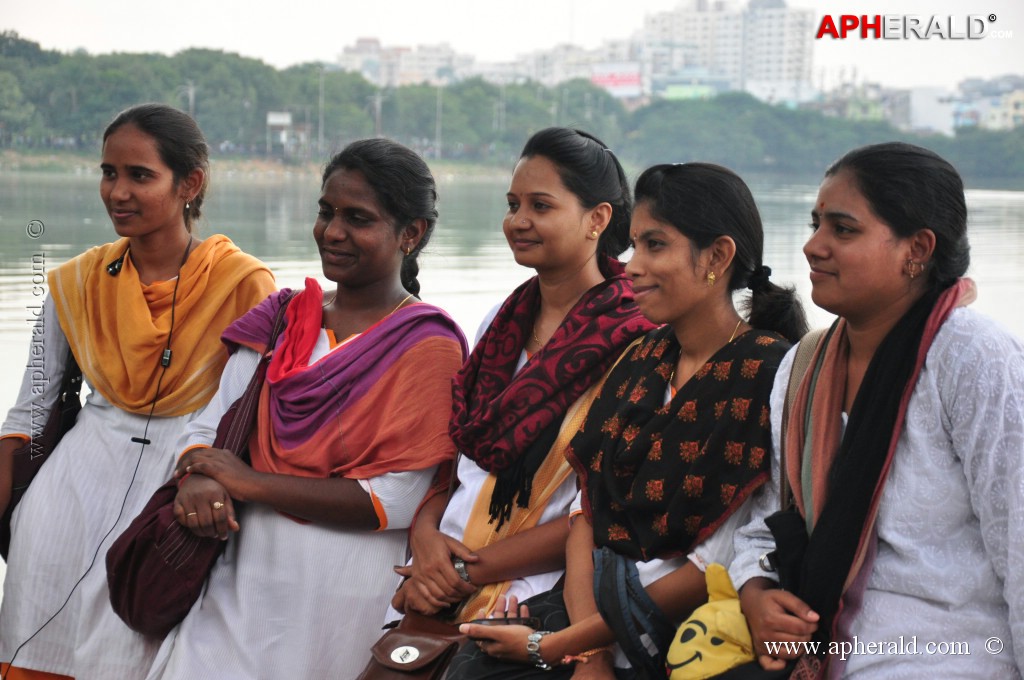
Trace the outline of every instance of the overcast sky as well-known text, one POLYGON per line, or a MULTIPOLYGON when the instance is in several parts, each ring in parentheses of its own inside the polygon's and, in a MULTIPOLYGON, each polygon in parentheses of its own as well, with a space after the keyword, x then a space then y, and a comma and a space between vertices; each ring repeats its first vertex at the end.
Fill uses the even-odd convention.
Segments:
MULTIPOLYGON (((13 30, 46 48, 67 51, 83 48, 91 53, 148 52, 172 53, 190 47, 216 48, 258 58, 278 67, 319 60, 331 61, 358 37, 378 37, 386 46, 409 46, 447 42, 457 50, 487 61, 509 60, 521 54, 567 42, 593 48, 606 39, 626 38, 642 26, 644 15, 673 8, 679 0, 514 0, 502 3, 489 0, 288 0, 281 2, 226 0, 186 0, 148 5, 134 0, 0 0, 0 30, 13 30)), ((789 6, 815 8, 817 26, 823 15, 868 14, 939 16, 945 22, 950 15, 961 30, 968 14, 997 16, 987 27, 992 34, 981 40, 864 40, 852 36, 844 40, 814 40, 814 83, 834 83, 841 74, 894 86, 941 85, 949 88, 969 76, 990 77, 1007 73, 1024 73, 1024 0, 789 0, 789 6)))

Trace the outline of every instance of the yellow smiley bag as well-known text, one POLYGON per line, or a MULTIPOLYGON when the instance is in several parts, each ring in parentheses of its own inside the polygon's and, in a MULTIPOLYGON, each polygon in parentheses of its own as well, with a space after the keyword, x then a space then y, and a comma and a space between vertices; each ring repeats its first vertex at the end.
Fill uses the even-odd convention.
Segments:
POLYGON ((669 648, 666 661, 669 680, 700 680, 713 677, 738 666, 755 660, 751 639, 746 620, 741 611, 738 595, 725 568, 719 564, 710 564, 705 572, 709 601, 694 611, 688 620, 681 625, 669 648))

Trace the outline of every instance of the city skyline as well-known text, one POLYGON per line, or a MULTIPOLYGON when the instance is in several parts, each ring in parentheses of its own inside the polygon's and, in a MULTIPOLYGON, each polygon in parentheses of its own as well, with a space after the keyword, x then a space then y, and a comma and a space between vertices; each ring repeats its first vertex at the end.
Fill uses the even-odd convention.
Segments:
MULTIPOLYGON (((44 5, 0 0, 3 17, 0 30, 12 30, 48 49, 70 52, 80 48, 92 54, 116 52, 156 52, 170 54, 191 47, 217 49, 263 60, 278 68, 311 61, 335 62, 345 47, 364 37, 376 38, 389 47, 447 44, 481 62, 511 61, 520 56, 566 43, 593 49, 608 40, 627 40, 643 26, 645 15, 672 10, 680 0, 633 0, 627 14, 612 0, 521 0, 513 9, 469 0, 447 0, 442 14, 428 4, 402 0, 382 0, 374 4, 334 7, 309 0, 292 0, 286 8, 259 9, 233 0, 216 3, 179 0, 173 12, 144 10, 127 0, 111 0, 102 4, 69 0, 52 0, 44 5)), ((997 21, 988 25, 1000 34, 977 40, 923 39, 883 40, 850 36, 843 40, 825 38, 814 40, 813 85, 831 87, 841 81, 871 82, 893 87, 938 86, 950 89, 966 77, 988 78, 1024 71, 1024 7, 1012 0, 990 0, 982 6, 955 0, 935 0, 924 11, 916 0, 859 0, 853 3, 810 0, 787 0, 787 6, 815 9, 817 26, 823 16, 847 14, 924 15, 964 22, 968 14, 997 15, 997 21)))

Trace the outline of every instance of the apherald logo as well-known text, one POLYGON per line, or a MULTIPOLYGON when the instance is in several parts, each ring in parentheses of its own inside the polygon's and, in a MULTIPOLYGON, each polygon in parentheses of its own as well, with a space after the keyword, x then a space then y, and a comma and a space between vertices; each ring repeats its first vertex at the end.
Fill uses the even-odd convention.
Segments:
POLYGON ((996 14, 985 15, 968 15, 964 17, 947 16, 893 15, 838 15, 838 22, 832 15, 824 15, 815 38, 820 39, 826 35, 836 39, 845 39, 850 35, 858 34, 861 39, 873 38, 878 39, 908 39, 914 37, 921 39, 937 38, 942 39, 962 39, 975 40, 984 38, 988 31, 988 25, 996 21, 996 14))

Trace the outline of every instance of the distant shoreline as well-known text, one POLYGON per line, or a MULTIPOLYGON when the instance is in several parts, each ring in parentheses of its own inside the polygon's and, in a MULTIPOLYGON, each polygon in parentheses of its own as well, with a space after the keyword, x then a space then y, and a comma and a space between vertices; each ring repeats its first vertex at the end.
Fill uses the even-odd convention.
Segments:
MULTIPOLYGON (((234 156, 215 156, 211 158, 211 178, 216 182, 244 181, 253 182, 277 182, 295 179, 319 178, 327 158, 322 161, 288 162, 273 158, 234 156)), ((24 150, 2 149, 0 153, 0 174, 21 172, 84 176, 92 174, 99 177, 99 153, 68 150, 24 150)), ((468 161, 426 159, 439 184, 456 179, 462 182, 507 182, 514 166, 513 162, 503 165, 491 165, 468 161)), ((765 178, 774 184, 779 178, 816 184, 821 178, 816 172, 796 173, 785 171, 774 172, 762 170, 741 172, 741 176, 752 185, 765 178)), ((1019 191, 1020 177, 972 177, 964 175, 966 189, 1002 190, 1019 191)), ((626 173, 631 185, 642 169, 625 163, 626 173)))
MULTIPOLYGON (((81 175, 92 173, 99 174, 99 155, 95 154, 69 150, 47 150, 29 151, 6 149, 0 151, 0 173, 11 172, 32 172, 81 175)), ((211 159, 211 174, 217 179, 276 179, 319 177, 326 161, 285 162, 279 159, 256 157, 224 157, 216 156, 211 159)), ((461 179, 504 180, 509 176, 511 168, 448 160, 427 160, 438 181, 450 176, 457 176, 461 179)))

